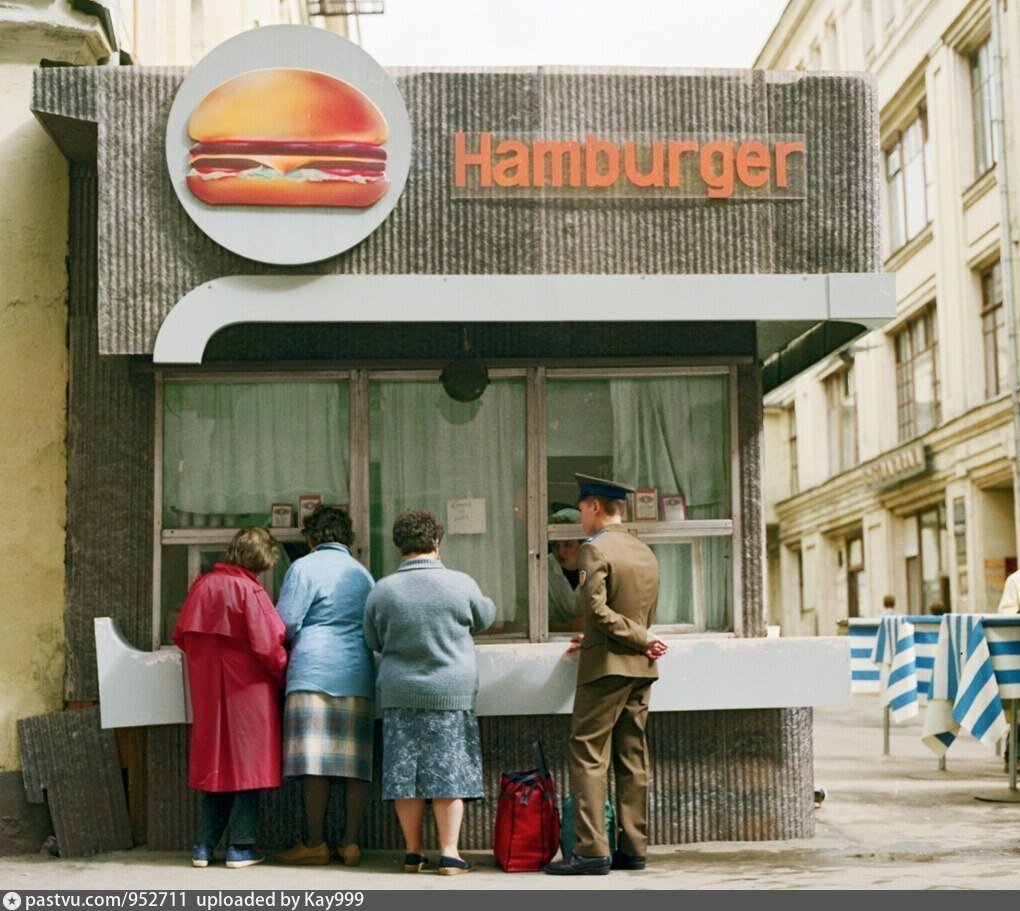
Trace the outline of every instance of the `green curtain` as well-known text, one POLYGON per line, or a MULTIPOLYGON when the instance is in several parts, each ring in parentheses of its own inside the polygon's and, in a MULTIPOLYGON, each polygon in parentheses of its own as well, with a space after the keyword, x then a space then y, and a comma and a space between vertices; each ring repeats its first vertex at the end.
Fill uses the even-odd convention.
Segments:
POLYGON ((470 574, 497 606, 496 623, 526 631, 528 606, 525 465, 525 388, 522 379, 496 379, 488 387, 481 398, 469 404, 450 400, 438 382, 390 381, 375 383, 371 389, 370 425, 371 455, 379 485, 373 484, 373 524, 381 530, 378 539, 373 537, 373 570, 380 575, 394 571, 400 560, 389 535, 394 518, 406 509, 427 509, 447 525, 447 505, 450 500, 477 498, 485 501, 485 534, 446 534, 439 551, 445 566, 470 574))
MULTIPOLYGON (((684 493, 690 519, 730 518, 728 377, 722 376, 690 376, 686 377, 617 379, 608 381, 613 421, 613 464, 615 477, 639 487, 655 487, 659 493, 684 493)), ((661 544, 654 547, 661 569, 658 623, 692 622, 692 548, 685 544, 661 544)), ((709 629, 727 630, 732 628, 729 601, 729 539, 705 537, 702 541, 706 606, 706 624, 709 629)))
POLYGON ((302 382, 224 383, 167 383, 164 388, 164 524, 190 524, 189 517, 234 516, 233 524, 266 521, 273 502, 290 502, 297 511, 297 497, 302 494, 321 494, 325 503, 349 503, 348 384, 331 381, 302 382))

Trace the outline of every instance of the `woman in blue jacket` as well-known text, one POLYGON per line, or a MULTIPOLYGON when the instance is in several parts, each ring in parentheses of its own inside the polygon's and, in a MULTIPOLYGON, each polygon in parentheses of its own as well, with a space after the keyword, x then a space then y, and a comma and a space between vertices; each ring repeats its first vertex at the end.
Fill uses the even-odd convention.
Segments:
POLYGON ((375 680, 374 659, 362 636, 365 602, 374 584, 370 573, 349 553, 354 537, 349 513, 339 507, 320 506, 308 517, 302 530, 312 551, 289 567, 281 588, 277 609, 286 627, 285 644, 289 651, 284 712, 283 775, 301 777, 306 827, 305 839, 275 857, 280 863, 296 865, 328 864, 331 852, 326 842, 325 819, 331 779, 343 779, 345 791, 345 825, 336 851, 342 863, 357 867, 361 856, 357 838, 372 785, 375 680))

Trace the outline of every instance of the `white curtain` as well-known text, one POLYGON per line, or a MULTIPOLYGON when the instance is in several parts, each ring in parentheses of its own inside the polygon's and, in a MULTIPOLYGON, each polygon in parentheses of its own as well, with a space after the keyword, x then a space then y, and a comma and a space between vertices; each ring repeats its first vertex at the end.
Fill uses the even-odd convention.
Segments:
MULTIPOLYGON (((681 492, 686 497, 689 519, 729 518, 731 511, 729 489, 729 429, 728 382, 724 376, 608 380, 613 414, 613 477, 639 487, 655 487, 660 494, 681 492)), ((692 622, 691 549, 689 545, 665 544, 655 546, 661 574, 658 623, 692 622)), ((702 539, 707 628, 728 629, 732 627, 728 601, 730 568, 728 539, 710 538, 702 539)))
POLYGON ((290 502, 296 509, 299 494, 321 494, 325 503, 349 503, 348 390, 346 383, 320 381, 272 383, 167 383, 164 388, 164 508, 171 513, 244 516, 246 522, 265 521, 274 502, 290 502))
POLYGON ((380 535, 373 542, 373 567, 380 575, 394 571, 400 560, 390 535, 394 518, 406 509, 426 509, 447 526, 447 502, 471 498, 484 500, 485 534, 446 534, 440 547, 441 559, 447 567, 470 574, 497 606, 496 624, 526 630, 528 609, 525 466, 525 393, 522 379, 493 380, 480 399, 468 404, 451 400, 437 381, 389 381, 373 384, 370 413, 372 462, 379 465, 378 503, 373 504, 373 525, 378 521, 380 535))

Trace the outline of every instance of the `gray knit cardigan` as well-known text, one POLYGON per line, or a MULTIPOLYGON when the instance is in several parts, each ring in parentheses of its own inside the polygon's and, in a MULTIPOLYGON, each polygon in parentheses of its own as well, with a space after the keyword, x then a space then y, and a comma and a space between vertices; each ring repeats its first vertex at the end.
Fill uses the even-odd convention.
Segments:
POLYGON ((478 686, 475 648, 472 635, 490 626, 495 616, 495 603, 481 592, 476 582, 468 574, 448 569, 438 560, 424 557, 406 559, 395 572, 379 581, 369 595, 364 614, 364 635, 368 646, 380 655, 377 678, 378 704, 381 708, 407 708, 437 710, 473 710, 478 686))

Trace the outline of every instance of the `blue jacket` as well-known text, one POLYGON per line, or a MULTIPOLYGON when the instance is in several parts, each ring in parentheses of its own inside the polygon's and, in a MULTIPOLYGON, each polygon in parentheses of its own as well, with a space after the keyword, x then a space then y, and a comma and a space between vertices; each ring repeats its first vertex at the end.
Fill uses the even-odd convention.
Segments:
POLYGON ((285 691, 316 691, 335 696, 357 696, 371 699, 375 698, 375 674, 373 657, 363 639, 363 622, 366 599, 374 584, 371 575, 342 544, 326 543, 294 562, 285 575, 276 607, 286 627, 285 645, 290 651, 285 691))

